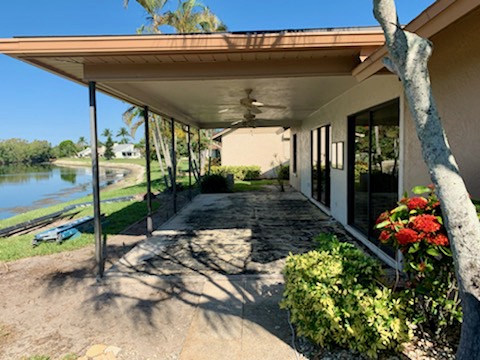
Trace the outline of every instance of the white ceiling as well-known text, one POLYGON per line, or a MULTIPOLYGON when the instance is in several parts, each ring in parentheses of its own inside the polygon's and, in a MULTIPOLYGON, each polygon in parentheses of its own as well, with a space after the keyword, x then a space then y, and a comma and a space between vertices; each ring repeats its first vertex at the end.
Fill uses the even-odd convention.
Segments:
POLYGON ((246 89, 253 89, 251 97, 264 104, 269 105, 284 106, 284 109, 260 108, 262 112, 256 116, 257 125, 282 126, 302 121, 318 109, 356 84, 356 80, 351 76, 312 76, 308 77, 299 77, 256 79, 196 80, 120 82, 105 83, 109 88, 124 92, 133 93, 139 98, 148 99, 152 108, 164 109, 168 108, 171 112, 182 113, 202 127, 216 128, 229 126, 234 122, 242 119, 246 110, 240 103, 240 99, 246 98, 246 89))

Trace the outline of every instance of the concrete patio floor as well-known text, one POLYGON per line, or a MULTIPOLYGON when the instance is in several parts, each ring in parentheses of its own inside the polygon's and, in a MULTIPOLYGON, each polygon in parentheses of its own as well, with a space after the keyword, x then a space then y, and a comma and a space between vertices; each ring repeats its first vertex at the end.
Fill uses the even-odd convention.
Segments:
POLYGON ((128 314, 137 313, 139 321, 148 323, 148 328, 157 334, 145 333, 137 349, 124 349, 119 357, 127 359, 145 358, 194 360, 209 359, 297 359, 298 355, 292 345, 292 335, 287 312, 279 308, 283 290, 283 278, 281 274, 288 253, 303 253, 316 247, 311 238, 321 232, 334 232, 347 241, 351 240, 342 228, 297 192, 259 192, 224 194, 199 195, 179 213, 155 232, 153 237, 140 244, 108 271, 99 296, 115 303, 120 311, 128 314))

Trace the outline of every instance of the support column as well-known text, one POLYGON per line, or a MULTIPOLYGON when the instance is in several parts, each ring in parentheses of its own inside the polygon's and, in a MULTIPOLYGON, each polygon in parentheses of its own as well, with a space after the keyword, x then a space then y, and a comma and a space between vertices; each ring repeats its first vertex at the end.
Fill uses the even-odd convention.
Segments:
MULTIPOLYGON (((147 219, 146 217, 147 225, 147 231, 146 236, 151 237, 153 230, 152 210, 151 181, 150 156, 150 139, 149 132, 150 134, 149 127, 149 110, 148 106, 144 106, 144 117, 145 139, 145 143, 146 149, 145 153, 146 159, 146 169, 147 191, 146 199, 147 203, 147 219)), ((161 159, 158 160, 161 161, 161 159)))
POLYGON ((173 204, 173 210, 176 215, 177 211, 177 206, 176 177, 177 169, 176 148, 175 127, 175 121, 172 117, 171 120, 171 130, 172 152, 172 173, 173 173, 172 177, 173 181, 172 182, 173 204))
POLYGON ((187 140, 188 160, 188 167, 189 187, 189 199, 191 202, 192 198, 192 165, 191 146, 191 132, 190 125, 187 125, 187 140))
POLYGON ((200 192, 201 192, 201 181, 202 175, 201 177, 202 170, 201 165, 202 167, 201 160, 201 132, 200 128, 197 129, 198 137, 198 184, 200 192))
POLYGON ((101 221, 100 198, 99 173, 98 154, 97 118, 96 109, 96 82, 89 82, 90 117, 91 141, 92 176, 93 198, 94 222, 95 252, 97 281, 104 276, 105 262, 105 254, 104 243, 102 240, 102 228, 101 221))

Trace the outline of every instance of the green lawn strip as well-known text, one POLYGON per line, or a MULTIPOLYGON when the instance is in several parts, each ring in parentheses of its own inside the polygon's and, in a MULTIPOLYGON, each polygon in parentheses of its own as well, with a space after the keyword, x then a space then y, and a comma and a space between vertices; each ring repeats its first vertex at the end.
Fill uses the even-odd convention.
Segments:
MULTIPOLYGON (((33 256, 45 255, 82 248, 94 242, 93 234, 83 234, 78 238, 66 241, 60 245, 55 243, 42 243, 34 249, 31 245, 35 232, 27 235, 15 236, 7 238, 0 238, 0 261, 10 261, 33 256)), ((128 202, 106 203, 101 203, 101 212, 107 216, 104 220, 105 224, 103 230, 105 234, 110 235, 117 234, 131 224, 146 216, 146 203, 141 201, 126 201, 128 202)), ((56 212, 69 205, 88 202, 92 202, 92 196, 90 195, 78 199, 44 208, 34 210, 0 221, 0 228, 4 228, 56 212)), ((138 184, 111 190, 101 191, 101 200, 146 193, 146 181, 138 184)), ((165 190, 158 163, 152 162, 152 186, 153 192, 160 192, 165 190)), ((82 208, 78 208, 65 213, 65 215, 72 215, 73 219, 93 214, 93 206, 82 208)), ((110 161, 116 162, 144 164, 144 159, 118 159, 110 161)), ((177 182, 188 188, 188 176, 177 177, 177 182)), ((160 204, 154 201, 152 205, 154 211, 159 208, 160 204)), ((87 163, 90 159, 73 159, 79 162, 87 163)), ((192 186, 195 186, 195 181, 192 175, 192 186)))
MULTIPOLYGON (((77 238, 64 241, 61 245, 54 242, 47 242, 41 243, 35 247, 31 246, 35 233, 31 233, 26 235, 14 236, 0 239, 0 261, 11 261, 33 256, 45 255, 78 249, 94 243, 94 239, 93 230, 89 230, 77 238)), ((146 202, 127 201, 129 202, 123 202, 102 204, 101 210, 106 216, 103 221, 103 233, 107 235, 107 243, 109 237, 117 234, 130 225, 145 217, 147 213, 146 202)), ((78 209, 81 211, 74 216, 77 217, 92 215, 93 211, 93 207, 78 209)), ((154 201, 152 205, 154 211, 159 208, 160 204, 154 201)))
POLYGON ((234 192, 238 192, 257 191, 262 190, 262 188, 266 185, 278 185, 278 181, 274 179, 261 179, 263 180, 241 181, 235 181, 234 188, 234 192))

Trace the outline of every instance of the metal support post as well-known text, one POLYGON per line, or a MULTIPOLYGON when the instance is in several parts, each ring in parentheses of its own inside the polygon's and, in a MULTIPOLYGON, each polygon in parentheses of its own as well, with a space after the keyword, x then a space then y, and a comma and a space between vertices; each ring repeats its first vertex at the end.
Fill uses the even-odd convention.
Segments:
POLYGON ((172 182, 173 204, 173 210, 176 215, 177 211, 177 202, 176 175, 177 169, 176 148, 175 127, 175 121, 172 117, 171 120, 171 129, 172 151, 172 171, 173 175, 172 177, 173 181, 172 182))
POLYGON ((146 149, 145 153, 146 159, 146 169, 147 191, 146 197, 147 205, 147 237, 151 237, 153 230, 152 207, 151 177, 150 160, 150 138, 149 133, 150 135, 149 126, 149 109, 146 105, 144 108, 144 117, 145 139, 145 143, 146 149))
POLYGON ((192 198, 192 165, 191 146, 191 134, 190 125, 187 125, 187 140, 188 160, 188 167, 189 187, 189 199, 191 202, 192 198))
POLYGON ((101 212, 100 205, 99 165, 98 160, 98 145, 96 103, 96 82, 89 82, 90 118, 91 140, 92 177, 93 197, 94 223, 95 248, 96 266, 97 266, 96 271, 97 279, 101 279, 104 275, 105 263, 105 255, 104 242, 102 238, 101 212))
POLYGON ((198 135, 198 183, 199 189, 201 192, 201 183, 202 173, 201 154, 201 131, 198 127, 197 131, 198 135))

